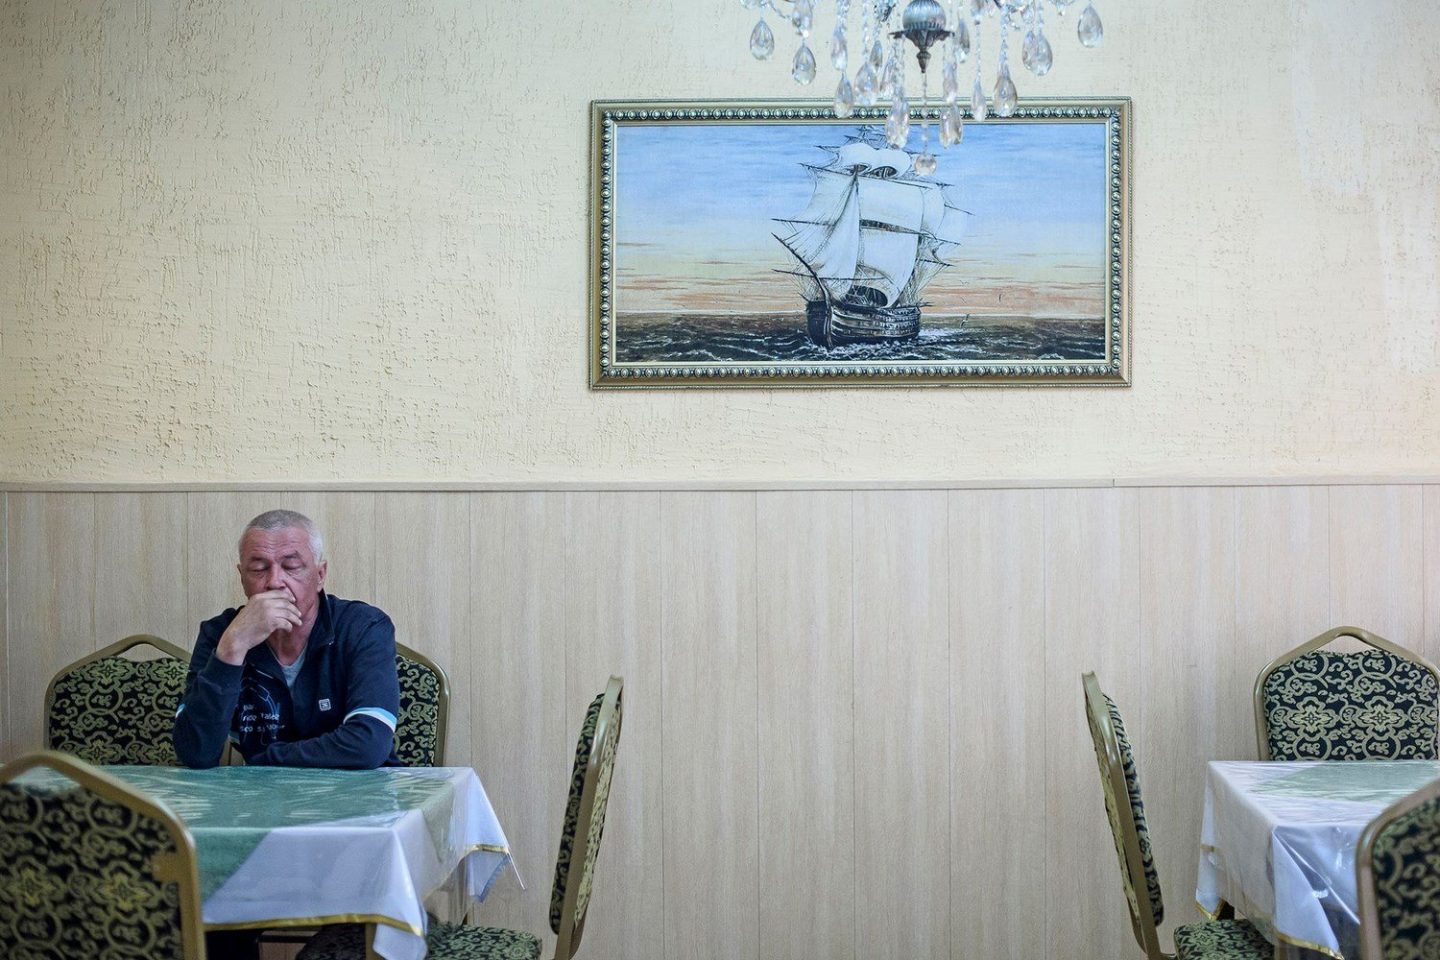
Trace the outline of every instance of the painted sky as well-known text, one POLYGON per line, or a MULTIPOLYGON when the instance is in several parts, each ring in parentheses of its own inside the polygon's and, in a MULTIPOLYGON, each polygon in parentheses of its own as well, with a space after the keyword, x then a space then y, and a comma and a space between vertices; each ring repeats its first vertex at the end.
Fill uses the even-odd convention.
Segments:
MULTIPOLYGON (((616 141, 616 305, 619 312, 754 312, 804 309, 793 282, 773 270, 794 266, 771 232, 786 233, 772 218, 799 215, 811 198, 812 180, 802 163, 822 165, 830 158, 821 146, 838 146, 861 128, 854 124, 620 124, 616 141)), ((1011 313, 1050 316, 1100 315, 1103 301, 1106 195, 1104 123, 968 123, 961 145, 940 151, 937 180, 957 185, 952 194, 970 215, 962 247, 948 257, 953 265, 927 287, 924 295, 937 312, 1011 313)), ((919 152, 920 132, 915 124, 908 149, 919 152)))

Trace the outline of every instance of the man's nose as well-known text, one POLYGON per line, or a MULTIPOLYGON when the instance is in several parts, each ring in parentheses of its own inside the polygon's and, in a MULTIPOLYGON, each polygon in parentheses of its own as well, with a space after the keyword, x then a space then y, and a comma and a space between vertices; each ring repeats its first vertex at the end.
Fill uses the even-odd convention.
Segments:
POLYGON ((279 567, 271 567, 267 572, 265 584, 267 590, 271 590, 280 589, 284 584, 279 567))

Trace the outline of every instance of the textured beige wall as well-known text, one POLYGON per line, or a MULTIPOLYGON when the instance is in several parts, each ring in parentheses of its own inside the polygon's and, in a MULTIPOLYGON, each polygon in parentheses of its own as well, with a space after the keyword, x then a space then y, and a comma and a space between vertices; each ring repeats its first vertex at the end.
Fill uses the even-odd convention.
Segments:
POLYGON ((1049 78, 1020 78, 1022 95, 1125 94, 1136 100, 1133 389, 591 392, 585 387, 588 99, 793 95, 783 64, 755 65, 743 51, 752 17, 732 0, 400 2, 0 2, 0 480, 155 481, 251 480, 890 479, 1433 473, 1440 456, 1437 380, 1440 142, 1440 6, 1410 0, 1214 5, 1101 0, 1108 37, 1095 54, 1065 36, 1049 78))

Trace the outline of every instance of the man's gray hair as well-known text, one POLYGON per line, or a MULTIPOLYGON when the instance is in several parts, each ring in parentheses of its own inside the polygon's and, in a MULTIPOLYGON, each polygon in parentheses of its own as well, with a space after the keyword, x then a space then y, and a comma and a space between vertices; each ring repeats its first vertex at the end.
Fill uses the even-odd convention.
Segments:
POLYGON ((308 517, 298 512, 284 509, 277 509, 264 512, 250 520, 242 532, 237 548, 243 562, 243 543, 245 535, 251 530, 270 531, 294 528, 301 528, 307 533, 315 562, 319 563, 324 561, 324 541, 317 525, 308 517))

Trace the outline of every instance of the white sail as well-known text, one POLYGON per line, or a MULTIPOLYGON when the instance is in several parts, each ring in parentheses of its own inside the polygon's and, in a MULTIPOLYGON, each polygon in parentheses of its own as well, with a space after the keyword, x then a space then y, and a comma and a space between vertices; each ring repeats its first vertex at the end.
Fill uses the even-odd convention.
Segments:
POLYGON ((931 233, 939 239, 952 247, 958 245, 964 237, 968 229, 969 213, 955 207, 947 205, 944 209, 939 225, 931 233))
POLYGON ((848 174, 825 168, 811 168, 815 180, 814 193, 805 210, 794 219, 780 221, 795 224, 833 224, 838 221, 853 189, 853 177, 848 174))
POLYGON ((871 171, 884 172, 889 176, 901 176, 911 169, 911 157, 905 151, 891 148, 878 148, 861 141, 853 141, 833 151, 836 157, 829 166, 842 171, 862 173, 871 171))
POLYGON ((937 232, 943 219, 945 204, 943 195, 937 187, 924 191, 922 202, 922 210, 921 231, 934 236, 937 232))
POLYGON ((859 254, 856 274, 859 281, 880 291, 884 297, 884 307, 897 303, 915 268, 919 234, 861 226, 859 230, 859 254))
POLYGON ((828 290, 832 299, 839 300, 849 291, 856 273, 860 242, 858 193, 852 185, 839 218, 830 232, 827 241, 810 262, 811 266, 828 290))
POLYGON ((861 176, 859 180, 861 220, 897 228, 905 231, 918 232, 923 228, 927 189, 910 182, 861 176))
MULTIPOLYGON (((847 185, 843 193, 839 194, 841 208, 833 214, 833 218, 817 222, 791 221, 798 228, 785 240, 810 269, 800 274, 805 295, 810 299, 822 299, 821 290, 812 289, 814 282, 809 271, 813 271, 826 288, 831 299, 838 300, 848 292, 855 276, 860 240, 857 192, 852 178, 847 178, 847 185)), ((822 178, 816 183, 834 182, 837 178, 822 178)))

